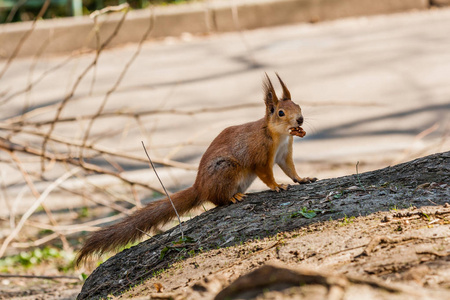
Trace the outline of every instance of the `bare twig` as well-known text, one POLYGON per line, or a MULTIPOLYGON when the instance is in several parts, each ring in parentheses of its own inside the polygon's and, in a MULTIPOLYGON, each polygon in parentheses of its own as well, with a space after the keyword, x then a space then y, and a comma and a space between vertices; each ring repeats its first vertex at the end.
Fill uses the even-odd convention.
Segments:
MULTIPOLYGON (((103 146, 87 144, 84 147, 91 150, 99 152, 101 154, 105 154, 113 156, 132 160, 145 163, 149 161, 144 157, 143 157, 126 152, 121 152, 103 146)), ((155 163, 167 166, 172 167, 189 170, 197 170, 197 167, 193 165, 180 162, 174 161, 168 158, 152 158, 155 163)), ((65 138, 54 134, 48 139, 52 141, 70 146, 82 147, 83 145, 82 141, 73 139, 65 138)), ((25 129, 21 127, 15 126, 5 126, 0 123, 0 129, 13 131, 14 132, 21 131, 28 134, 44 137, 46 134, 41 131, 32 129, 25 129)), ((0 141, 0 148, 1 146, 1 139, 0 141)))
MULTIPOLYGON (((6 97, 6 93, 5 95, 0 95, 0 97, 5 97, 0 103, 0 105, 6 104, 8 102, 18 96, 29 91, 40 82, 48 75, 57 70, 63 67, 68 63, 76 56, 82 54, 81 52, 71 55, 66 59, 60 63, 44 71, 37 79, 32 82, 28 83, 28 85, 23 89, 15 92, 11 94, 6 97)), ((15 123, 21 123, 24 119, 50 111, 51 111, 58 106, 53 104, 42 107, 40 107, 16 117, 8 119, 7 122, 12 124, 15 123)))
MULTIPOLYGON (((0 168, 1 188, 2 192, 1 190, 0 196, 1 195, 0 199, 3 199, 5 203, 5 207, 6 207, 9 213, 10 217, 10 228, 14 228, 15 225, 14 220, 14 211, 10 204, 8 195, 6 191, 7 191, 5 176, 6 171, 2 168, 1 170, 0 168)), ((22 189, 19 193, 18 197, 23 195, 25 189, 22 189)), ((17 204, 17 201, 13 202, 17 204)))
POLYGON ((22 37, 11 55, 4 66, 1 72, 0 73, 0 80, 6 72, 9 67, 11 63, 17 55, 22 47, 24 43, 34 30, 37 22, 37 20, 41 19, 44 14, 46 11, 50 3, 50 0, 46 0, 40 10, 38 14, 32 23, 31 27, 22 37))
MULTIPOLYGON (((218 113, 226 111, 251 108, 256 107, 261 107, 262 104, 258 103, 243 103, 243 104, 204 108, 192 110, 164 109, 160 109, 140 110, 136 112, 131 109, 123 108, 117 110, 102 112, 97 118, 108 118, 121 116, 133 118, 141 116, 168 114, 190 116, 206 113, 218 113)), ((42 126, 51 124, 54 120, 32 121, 24 121, 24 119, 29 119, 52 111, 60 104, 50 104, 48 105, 36 108, 26 113, 22 116, 14 117, 4 121, 8 124, 13 124, 20 123, 20 125, 42 126)), ((366 103, 362 104, 356 103, 346 102, 340 101, 342 102, 312 102, 302 101, 303 104, 309 106, 356 106, 360 107, 373 106, 378 106, 374 103, 366 103)), ((85 116, 61 117, 58 119, 58 123, 79 121, 82 120, 88 120, 95 115, 83 115, 85 116)), ((12 98, 27 91, 24 89, 11 95, 0 103, 0 105, 8 101, 12 98)), ((68 60, 43 73, 43 76, 59 68, 69 61, 68 60)), ((35 85, 44 78, 38 78, 32 85, 35 85)), ((85 98, 79 97, 80 101, 85 98)))
POLYGON ((427 255, 433 255, 439 257, 448 257, 450 254, 450 253, 445 253, 447 254, 436 252, 438 251, 429 250, 425 250, 427 251, 417 251, 416 254, 427 255))
POLYGON ((414 216, 424 217, 427 218, 431 216, 435 216, 447 214, 450 214, 450 210, 443 208, 441 210, 429 211, 417 210, 419 211, 414 211, 398 212, 393 214, 392 216, 395 218, 402 218, 414 216))
POLYGON ((123 3, 123 4, 116 6, 108 6, 102 9, 98 10, 95 11, 90 14, 90 18, 96 19, 99 15, 105 14, 109 12, 117 12, 121 11, 125 9, 129 9, 129 4, 127 3, 123 3))
MULTIPOLYGON (((439 129, 440 125, 437 122, 430 127, 425 129, 415 136, 410 146, 404 150, 401 156, 401 158, 396 159, 393 163, 393 164, 397 164, 401 162, 403 160, 409 157, 411 157, 412 151, 413 153, 413 148, 416 143, 439 129)), ((412 156, 421 156, 417 154, 416 154, 412 156)))
POLYGON ((143 141, 141 141, 142 145, 150 163, 150 164, 154 171, 160 183, 164 190, 164 191, 168 198, 177 216, 179 223, 180 230, 181 234, 182 240, 184 240, 184 234, 181 223, 181 220, 177 210, 172 200, 163 183, 159 176, 153 163, 146 149, 145 145, 143 141))
MULTIPOLYGON (((126 215, 121 213, 114 216, 108 217, 87 222, 81 224, 71 225, 60 225, 57 227, 47 224, 40 223, 28 220, 26 225, 32 226, 37 228, 51 230, 57 232, 63 232, 67 234, 70 234, 82 231, 96 231, 101 227, 95 226, 100 224, 112 222, 122 218, 126 215)), ((134 209, 129 210, 133 211, 134 209)))
MULTIPOLYGON (((99 118, 107 118, 123 116, 132 118, 144 116, 167 114, 190 116, 206 113, 219 113, 232 110, 252 108, 255 107, 261 107, 261 104, 257 103, 243 103, 243 104, 214 107, 191 110, 166 109, 150 110, 141 110, 137 112, 121 108, 120 110, 103 112, 96 117, 99 118)), ((91 120, 96 115, 83 115, 85 116, 70 117, 66 117, 58 119, 58 123, 67 122, 72 122, 80 120, 91 120)), ((54 120, 46 120, 42 121, 24 121, 23 125, 43 126, 52 124, 54 120)), ((18 118, 13 118, 7 121, 10 124, 19 123, 18 118)), ((41 112, 40 113, 48 112, 50 110, 45 108, 40 108, 41 112)), ((29 112, 29 117, 38 115, 34 111, 32 116, 30 112, 29 112)))
MULTIPOLYGON (((9 152, 9 154, 13 160, 16 164, 23 177, 31 191, 34 196, 38 199, 42 196, 41 195, 37 190, 27 171, 25 169, 17 156, 16 156, 14 152, 9 152)), ((50 209, 43 203, 41 203, 42 208, 43 208, 47 215, 50 221, 54 226, 58 225, 50 209)), ((65 250, 69 249, 69 244, 65 236, 60 234, 60 238, 63 244, 65 250)))
POLYGON ((136 189, 134 186, 130 186, 133 197, 135 201, 135 204, 137 208, 141 208, 142 206, 142 204, 140 198, 136 189))
POLYGON ((242 42, 247 51, 248 56, 249 60, 250 63, 253 67, 258 65, 253 53, 253 51, 246 39, 242 30, 239 19, 238 11, 238 7, 236 3, 236 0, 233 0, 232 3, 231 9, 233 22, 238 32, 242 42))
POLYGON ((136 185, 164 194, 163 190, 156 188, 144 183, 136 181, 130 180, 126 178, 120 174, 100 167, 96 165, 85 163, 81 164, 78 160, 68 155, 59 155, 46 152, 42 152, 41 150, 30 147, 12 143, 5 139, 0 136, 0 149, 4 149, 8 151, 17 151, 38 156, 39 157, 52 161, 62 162, 72 164, 72 165, 81 167, 87 171, 89 171, 102 174, 106 174, 117 178, 128 184, 132 185, 136 185))
POLYGON ((5 21, 5 23, 9 23, 12 22, 13 19, 19 8, 27 2, 29 0, 19 0, 12 8, 7 17, 5 21))
POLYGON ((30 105, 30 97, 32 86, 32 80, 35 69, 39 59, 48 45, 48 41, 46 41, 39 47, 36 54, 33 58, 33 61, 31 66, 30 67, 28 77, 28 83, 27 87, 29 87, 26 91, 25 103, 23 108, 22 109, 22 114, 26 113, 30 105))
MULTIPOLYGON (((96 56, 92 62, 85 69, 79 76, 73 86, 71 90, 65 97, 58 107, 55 118, 51 124, 50 122, 50 127, 48 132, 43 141, 42 146, 42 152, 44 153, 46 149, 49 138, 53 132, 54 129, 64 108, 68 102, 73 96, 77 88, 81 81, 91 68, 95 66, 97 62, 98 58, 100 54, 118 33, 124 21, 129 10, 128 7, 130 7, 125 2, 124 7, 127 7, 126 11, 123 13, 122 17, 116 26, 114 31, 108 38, 100 47, 96 53, 96 56)), ((45 170, 45 160, 43 157, 41 160, 41 171, 44 172, 45 170)))
POLYGON ((12 243, 11 245, 16 248, 25 248, 36 247, 49 242, 59 237, 60 234, 65 234, 67 235, 77 233, 83 231, 97 231, 100 227, 94 225, 116 221, 117 220, 123 218, 124 214, 120 214, 113 216, 100 219, 93 221, 75 225, 64 225, 54 226, 46 224, 31 221, 27 220, 26 224, 37 228, 50 230, 55 232, 33 242, 23 243, 12 243))
POLYGON ((52 191, 69 178, 73 175, 81 170, 81 168, 73 168, 72 170, 68 171, 47 187, 44 191, 40 196, 31 206, 22 217, 16 227, 11 233, 5 240, 0 248, 0 257, 4 257, 3 256, 6 250, 6 248, 19 232, 22 228, 27 220, 42 203, 50 193, 52 191))
MULTIPOLYGON (((74 195, 78 195, 86 198, 92 202, 96 204, 111 208, 112 210, 123 213, 128 216, 130 213, 129 209, 127 209, 117 204, 113 201, 110 201, 108 196, 108 200, 102 199, 95 199, 94 194, 92 191, 86 188, 82 190, 90 191, 92 195, 87 197, 83 193, 78 191, 79 190, 69 190, 65 188, 62 188, 62 189, 71 193, 74 195)), ((102 189, 88 181, 87 180, 86 178, 83 178, 87 185, 92 185, 94 189, 97 189, 106 194, 109 196, 111 194, 104 188, 102 189)), ((122 199, 119 200, 124 200, 127 202, 131 202, 122 198, 122 199)))
MULTIPOLYGON (((108 200, 114 199, 118 201, 121 201, 129 203, 135 206, 135 202, 129 198, 123 195, 120 195, 106 188, 93 183, 94 182, 87 180, 89 179, 84 176, 80 176, 80 179, 84 181, 87 185, 94 187, 94 191, 98 191, 103 194, 105 195, 108 200)), ((86 197, 85 193, 80 193, 75 190, 66 190, 74 194, 77 194, 81 196, 86 197)), ((129 210, 122 207, 121 209, 116 209, 115 210, 129 214, 129 210)), ((113 209, 114 209, 113 207, 117 204, 112 204, 104 203, 103 205, 109 207, 113 209)), ((87 196, 87 198, 95 203, 101 202, 96 200, 91 197, 87 196)))
POLYGON ((362 184, 360 180, 358 167, 359 165, 359 160, 356 164, 356 173, 358 181, 359 184, 362 189, 366 192, 367 192, 367 191, 363 185, 362 184))
POLYGON ((51 280, 62 279, 68 279, 80 281, 80 280, 78 277, 72 276, 58 275, 60 276, 49 276, 35 275, 31 275, 11 274, 0 274, 0 278, 19 278, 38 279, 47 279, 51 280))
POLYGON ((187 145, 191 145, 195 139, 199 137, 199 136, 203 136, 206 132, 210 130, 209 128, 203 128, 203 129, 191 136, 184 142, 177 145, 165 156, 165 159, 171 159, 174 155, 180 151, 187 145))
POLYGON ((25 243, 11 243, 11 245, 15 248, 24 248, 37 247, 55 239, 59 237, 60 233, 61 232, 54 232, 54 233, 47 235, 44 237, 35 241, 33 241, 25 243))
MULTIPOLYGON (((151 10, 150 23, 146 31, 142 37, 135 52, 129 60, 122 71, 117 80, 111 89, 109 89, 96 113, 90 120, 83 139, 83 145, 80 149, 80 161, 83 162, 83 151, 87 142, 92 127, 95 121, 101 113, 102 113, 110 95, 116 90, 122 81, 128 70, 131 65, 140 53, 142 46, 144 42, 152 31, 154 26, 154 17, 153 10, 151 10)), ((104 11, 109 11, 114 8, 108 7, 104 11)), ((98 17, 94 13, 90 16, 94 15, 94 18, 98 17)))
MULTIPOLYGON (((97 17, 95 17, 94 19, 93 17, 94 23, 94 27, 93 29, 95 34, 96 48, 96 53, 98 53, 101 44, 100 43, 100 35, 98 21, 97 17)), ((89 95, 92 96, 95 83, 96 79, 97 71, 97 66, 98 60, 96 60, 95 63, 93 72, 92 77, 91 85, 89 95)))
POLYGON ((395 244, 404 242, 408 242, 412 240, 418 240, 416 239, 422 240, 427 238, 418 237, 414 236, 398 237, 393 238, 386 236, 376 236, 368 243, 366 247, 362 253, 356 256, 356 258, 363 256, 370 256, 370 254, 374 251, 376 247, 382 244, 395 244))

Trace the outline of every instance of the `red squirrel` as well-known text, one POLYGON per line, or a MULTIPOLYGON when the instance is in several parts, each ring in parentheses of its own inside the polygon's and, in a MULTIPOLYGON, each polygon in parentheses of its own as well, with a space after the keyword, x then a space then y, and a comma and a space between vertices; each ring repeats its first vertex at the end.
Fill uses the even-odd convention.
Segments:
MULTIPOLYGON (((277 98, 274 88, 266 73, 263 82, 264 98, 266 109, 264 117, 256 121, 226 128, 214 139, 202 157, 199 166, 195 182, 193 186, 171 195, 174 206, 180 215, 185 213, 207 201, 211 202, 217 206, 221 206, 240 201, 244 198, 244 193, 257 176, 272 190, 278 192, 286 189, 287 185, 276 183, 273 174, 273 164, 278 164, 284 172, 288 176, 296 183, 309 183, 318 180, 310 177, 301 178, 296 172, 292 156, 294 135, 302 137, 306 134, 301 127, 304 120, 300 106, 293 102, 289 91, 277 73, 276 75, 281 85, 283 93, 281 98, 277 98)), ((142 238, 145 232, 150 231, 174 218, 176 214, 168 198, 164 198, 150 203, 118 223, 94 232, 87 240, 77 256, 77 265, 86 260, 89 256, 113 250, 142 238)))

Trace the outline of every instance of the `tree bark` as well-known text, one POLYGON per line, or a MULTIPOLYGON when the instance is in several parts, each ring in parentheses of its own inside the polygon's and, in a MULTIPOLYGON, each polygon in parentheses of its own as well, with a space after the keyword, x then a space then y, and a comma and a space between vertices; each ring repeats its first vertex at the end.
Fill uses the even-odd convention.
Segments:
MULTIPOLYGON (((182 238, 178 226, 117 254, 98 267, 87 279, 77 299, 90 299, 104 297, 110 294, 117 294, 150 277, 157 271, 167 267, 180 258, 178 250, 193 251, 213 249, 231 246, 251 240, 275 235, 279 232, 288 232, 320 222, 354 216, 364 216, 381 211, 388 211, 393 205, 405 208, 409 206, 422 207, 430 204, 418 190, 430 184, 444 185, 450 183, 450 152, 444 152, 417 159, 409 162, 374 171, 319 181, 311 184, 291 186, 288 190, 279 193, 268 191, 248 194, 244 201, 239 203, 212 209, 182 224, 185 235, 193 240, 181 245, 174 244, 182 238), (309 219, 302 216, 302 212, 314 210, 317 215, 309 219)), ((448 188, 427 195, 427 200, 442 206, 448 199, 448 188)))

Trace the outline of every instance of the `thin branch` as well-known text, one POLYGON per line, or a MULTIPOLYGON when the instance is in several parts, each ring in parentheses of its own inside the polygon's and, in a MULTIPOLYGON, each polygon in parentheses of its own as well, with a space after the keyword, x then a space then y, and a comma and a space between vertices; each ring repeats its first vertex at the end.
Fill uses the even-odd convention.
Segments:
POLYGON ((131 190, 135 203, 135 204, 137 208, 141 208, 142 206, 141 200, 139 196, 135 186, 130 186, 131 190))
MULTIPOLYGON (((109 190, 107 188, 103 188, 89 181, 85 178, 85 180, 86 184, 93 187, 94 191, 98 191, 103 194, 104 194, 106 198, 111 199, 116 199, 116 200, 125 202, 131 204, 132 205, 136 204, 130 199, 127 199, 126 197, 109 190)), ((123 207, 115 203, 115 201, 109 201, 112 203, 110 203, 105 200, 95 200, 93 197, 89 198, 88 199, 97 204, 101 204, 112 209, 125 214, 125 215, 129 215, 131 214, 129 209, 123 207)), ((72 193, 76 194, 76 192, 72 190, 72 193)))
POLYGON ((48 40, 45 40, 38 49, 36 54, 33 58, 33 61, 30 67, 28 75, 28 85, 29 89, 27 89, 25 95, 26 95, 25 99, 25 103, 21 114, 22 116, 27 111, 30 105, 30 99, 32 87, 32 79, 38 62, 45 49, 46 49, 49 43, 48 40))
POLYGON ((21 243, 15 242, 17 243, 11 243, 12 247, 17 248, 24 248, 37 247, 55 239, 58 238, 61 233, 59 232, 55 232, 53 233, 48 235, 38 240, 25 243, 21 243))
POLYGON ((129 9, 129 4, 127 3, 123 3, 123 4, 116 6, 108 6, 102 9, 92 12, 89 17, 93 19, 97 18, 100 15, 105 14, 109 12, 117 12, 121 11, 125 9, 129 9))
MULTIPOLYGON (((121 108, 117 110, 107 111, 99 115, 98 118, 108 118, 121 116, 133 118, 141 116, 146 116, 160 114, 172 114, 177 115, 192 116, 205 113, 218 113, 231 110, 252 108, 255 107, 261 107, 261 103, 242 103, 244 104, 205 108, 190 110, 164 109, 139 110, 139 112, 135 112, 131 109, 121 108)), ((35 126, 42 126, 51 124, 54 120, 34 121, 36 122, 24 121, 23 119, 29 119, 51 111, 60 104, 49 104, 49 105, 36 108, 26 113, 22 116, 14 117, 4 121, 8 124, 12 124, 19 123, 20 125, 35 126)), ((375 107, 380 105, 373 103, 360 103, 346 102, 343 100, 338 101, 320 102, 312 102, 302 101, 303 105, 312 107, 319 106, 343 106, 366 107, 375 107)), ((58 123, 71 122, 83 120, 88 120, 95 115, 85 115, 83 116, 78 116, 59 118, 58 123)), ((9 96, 4 102, 0 102, 1 106, 6 100, 10 101, 9 96)), ((26 89, 19 92, 22 93, 26 92, 26 89)), ((37 80, 33 83, 35 84, 41 80, 37 80)), ((84 96, 77 99, 83 100, 84 96)))
POLYGON ((182 238, 183 241, 184 239, 184 234, 181 223, 181 220, 177 210, 172 200, 163 183, 159 176, 153 163, 148 153, 144 143, 145 142, 141 141, 142 145, 150 163, 150 164, 154 171, 160 183, 164 190, 164 191, 168 198, 177 216, 179 223, 180 230, 182 238))
MULTIPOLYGON (((145 163, 148 163, 148 160, 143 157, 124 152, 120 152, 106 147, 96 145, 86 144, 84 148, 88 149, 99 152, 99 153, 132 160, 145 163)), ((158 164, 166 166, 189 170, 197 170, 197 167, 193 165, 175 161, 167 158, 154 158, 153 161, 158 164)), ((5 126, 0 123, 0 129, 9 130, 14 132, 21 131, 25 133, 37 136, 45 136, 46 134, 38 130, 24 129, 22 127, 12 126, 5 126)), ((70 146, 82 147, 82 141, 62 137, 54 135, 52 135, 49 140, 70 146)))
MULTIPOLYGON (((29 91, 40 82, 49 74, 63 67, 68 63, 76 56, 85 53, 83 52, 79 52, 75 54, 72 54, 62 62, 44 71, 37 79, 30 83, 23 89, 15 92, 7 97, 6 96, 6 92, 5 95, 0 95, 0 97, 6 97, 6 98, 1 101, 0 105, 3 105, 18 96, 29 91)), ((32 110, 19 116, 11 118, 7 121, 10 123, 15 123, 22 122, 22 120, 26 118, 30 118, 36 115, 50 111, 57 107, 57 104, 53 104, 41 107, 32 110)))
MULTIPOLYGON (((154 15, 153 10, 151 10, 150 21, 149 25, 147 29, 141 39, 135 52, 126 64, 112 88, 108 90, 102 102, 95 115, 90 118, 88 126, 83 139, 83 144, 80 150, 80 161, 83 162, 83 152, 91 131, 92 127, 94 123, 98 117, 103 111, 105 107, 110 95, 115 92, 125 76, 129 68, 138 56, 141 50, 142 46, 144 42, 152 31, 154 27, 154 15)), ((90 16, 94 15, 94 20, 103 10, 102 10, 96 14, 94 13, 90 16)), ((104 9, 104 11, 109 11, 113 9, 112 7, 108 7, 104 9)))
POLYGON ((19 0, 12 8, 7 17, 5 21, 5 23, 11 23, 15 15, 19 8, 25 4, 28 0, 19 0))
MULTIPOLYGON (((93 18, 94 22, 94 27, 93 29, 95 34, 96 48, 96 52, 98 53, 101 44, 100 43, 100 34, 99 29, 98 20, 95 16, 95 18, 93 18)), ((96 60, 93 71, 91 85, 89 93, 89 96, 92 96, 95 83, 96 79, 97 71, 97 63, 98 61, 96 60)))
POLYGON ((68 172, 67 172, 60 177, 46 188, 40 196, 31 206, 24 214, 14 230, 11 233, 5 240, 0 248, 0 257, 4 257, 3 256, 6 250, 6 248, 9 244, 16 236, 20 231, 24 225, 26 221, 42 203, 51 192, 62 183, 73 175, 82 169, 78 167, 79 168, 74 168, 68 172))
POLYGON ((16 197, 13 203, 13 205, 10 211, 10 228, 13 229, 14 229, 16 225, 15 223, 16 213, 24 195, 29 188, 28 186, 23 186, 23 187, 19 192, 16 197))
MULTIPOLYGON (((165 109, 151 110, 140 110, 139 112, 135 112, 122 108, 118 110, 112 111, 107 111, 102 113, 97 116, 97 118, 107 118, 123 116, 128 117, 134 118, 144 116, 167 114, 190 116, 206 113, 219 113, 232 110, 240 109, 244 109, 256 107, 261 107, 261 103, 244 103, 244 104, 221 106, 217 107, 204 108, 192 110, 165 109)), ((96 115, 86 115, 82 116, 78 116, 68 117, 58 119, 58 122, 72 122, 82 120, 88 120, 92 119, 96 115)), ((24 125, 42 126, 52 124, 55 120, 45 120, 43 121, 27 122, 23 122, 23 126, 24 125)), ((12 119, 7 121, 9 125, 20 122, 16 119, 12 119)), ((49 110, 44 110, 41 107, 43 114, 49 110)), ((33 116, 37 116, 34 113, 33 116)))
POLYGON ((232 3, 231 9, 232 15, 232 19, 235 26, 235 28, 238 32, 242 42, 247 51, 247 54, 250 62, 252 66, 257 66, 258 64, 254 56, 253 50, 247 41, 241 27, 239 19, 238 11, 238 7, 236 1, 237 0, 233 0, 232 3))
MULTIPOLYGON (((18 157, 16 156, 14 152, 9 152, 9 154, 15 163, 32 193, 35 197, 36 199, 40 199, 41 195, 37 190, 27 171, 25 169, 18 157)), ((43 208, 51 223, 55 226, 59 225, 58 224, 51 211, 44 203, 41 203, 42 208, 43 208)), ((69 249, 69 244, 65 236, 60 234, 60 238, 63 244, 65 250, 69 249)))
MULTIPOLYGON (((37 228, 51 230, 57 232, 63 232, 67 234, 70 234, 82 231, 95 231, 99 229, 99 227, 93 227, 100 224, 112 222, 122 218, 126 215, 121 213, 116 215, 80 224, 72 225, 60 225, 57 227, 47 224, 27 220, 27 225, 32 226, 37 228)), ((133 211, 134 209, 129 210, 133 211)))
MULTIPOLYGON (((93 193, 92 192, 90 197, 87 197, 83 192, 86 192, 85 191, 89 192, 88 188, 84 188, 82 193, 78 190, 71 190, 64 188, 61 189, 74 194, 75 195, 83 197, 89 200, 98 205, 104 206, 109 208, 115 211, 123 213, 126 215, 130 215, 131 214, 129 210, 117 204, 113 201, 105 200, 100 198, 99 200, 98 200, 93 197, 93 193)), ((94 189, 98 189, 107 194, 107 198, 109 199, 109 197, 110 193, 105 189, 103 189, 91 183, 85 178, 83 178, 85 181, 87 185, 92 185, 94 189)), ((125 200, 125 201, 130 203, 130 201, 125 200)), ((121 199, 119 200, 123 200, 125 199, 121 199)))
POLYGON ((77 166, 81 167, 87 171, 89 171, 101 174, 106 174, 117 178, 128 184, 141 186, 150 190, 163 194, 163 190, 140 182, 134 181, 127 179, 120 174, 108 170, 92 164, 84 163, 83 165, 76 159, 72 157, 53 154, 45 152, 41 152, 40 150, 26 146, 15 144, 10 142, 4 138, 0 137, 0 149, 4 149, 8 151, 17 151, 37 156, 52 161, 61 162, 65 162, 77 166))
MULTIPOLYGON (((65 97, 58 107, 54 121, 50 124, 50 128, 42 144, 42 152, 44 153, 46 149, 47 143, 58 121, 62 111, 68 102, 73 96, 79 84, 84 77, 92 67, 94 67, 97 62, 98 58, 100 54, 118 33, 124 21, 126 16, 129 11, 129 6, 126 2, 122 7, 127 7, 126 11, 123 13, 122 17, 112 33, 108 38, 100 47, 96 53, 96 57, 85 69, 79 76, 73 86, 71 90, 65 97)), ((43 173, 45 170, 45 160, 46 159, 42 158, 41 163, 41 169, 43 173)))
POLYGON ((38 279, 47 279, 51 280, 60 279, 70 279, 80 281, 79 277, 61 275, 57 276, 52 276, 34 275, 30 275, 10 274, 0 274, 0 278, 19 278, 38 279))
POLYGON ((195 133, 189 137, 188 138, 187 140, 182 143, 180 143, 174 147, 173 148, 165 157, 165 159, 170 159, 185 147, 188 145, 192 145, 193 143, 198 137, 202 136, 210 130, 210 129, 206 127, 204 128, 198 132, 195 133))
POLYGON ((363 185, 362 184, 360 180, 359 172, 358 168, 359 164, 359 161, 357 161, 356 166, 356 173, 358 181, 359 184, 362 189, 366 192, 367 192, 367 191, 363 185))
MULTIPOLYGON (((10 228, 14 228, 15 225, 14 220, 14 211, 10 203, 7 191, 7 189, 5 177, 6 173, 3 167, 1 170, 0 168, 1 188, 1 198, 4 200, 6 209, 7 209, 10 216, 9 218, 10 222, 10 228)), ((21 197, 23 194, 25 189, 22 189, 19 193, 17 197, 21 197)), ((13 202, 16 203, 17 201, 13 202)))
POLYGON ((0 73, 0 80, 6 72, 9 67, 11 63, 17 55, 22 47, 24 43, 34 30, 36 26, 37 20, 41 19, 44 14, 46 11, 50 3, 50 0, 46 0, 41 8, 41 9, 36 17, 32 23, 31 27, 22 37, 11 55, 4 66, 1 72, 0 73))

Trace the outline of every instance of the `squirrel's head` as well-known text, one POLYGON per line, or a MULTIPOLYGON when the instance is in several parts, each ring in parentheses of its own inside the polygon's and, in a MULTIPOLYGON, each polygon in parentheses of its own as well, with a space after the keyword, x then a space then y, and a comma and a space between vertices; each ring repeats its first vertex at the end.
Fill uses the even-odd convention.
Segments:
POLYGON ((300 106, 293 102, 289 90, 276 72, 276 75, 282 87, 283 93, 281 98, 277 97, 273 86, 267 74, 263 84, 264 93, 266 109, 266 118, 269 129, 283 135, 289 135, 289 129, 295 127, 301 126, 304 120, 300 106))

